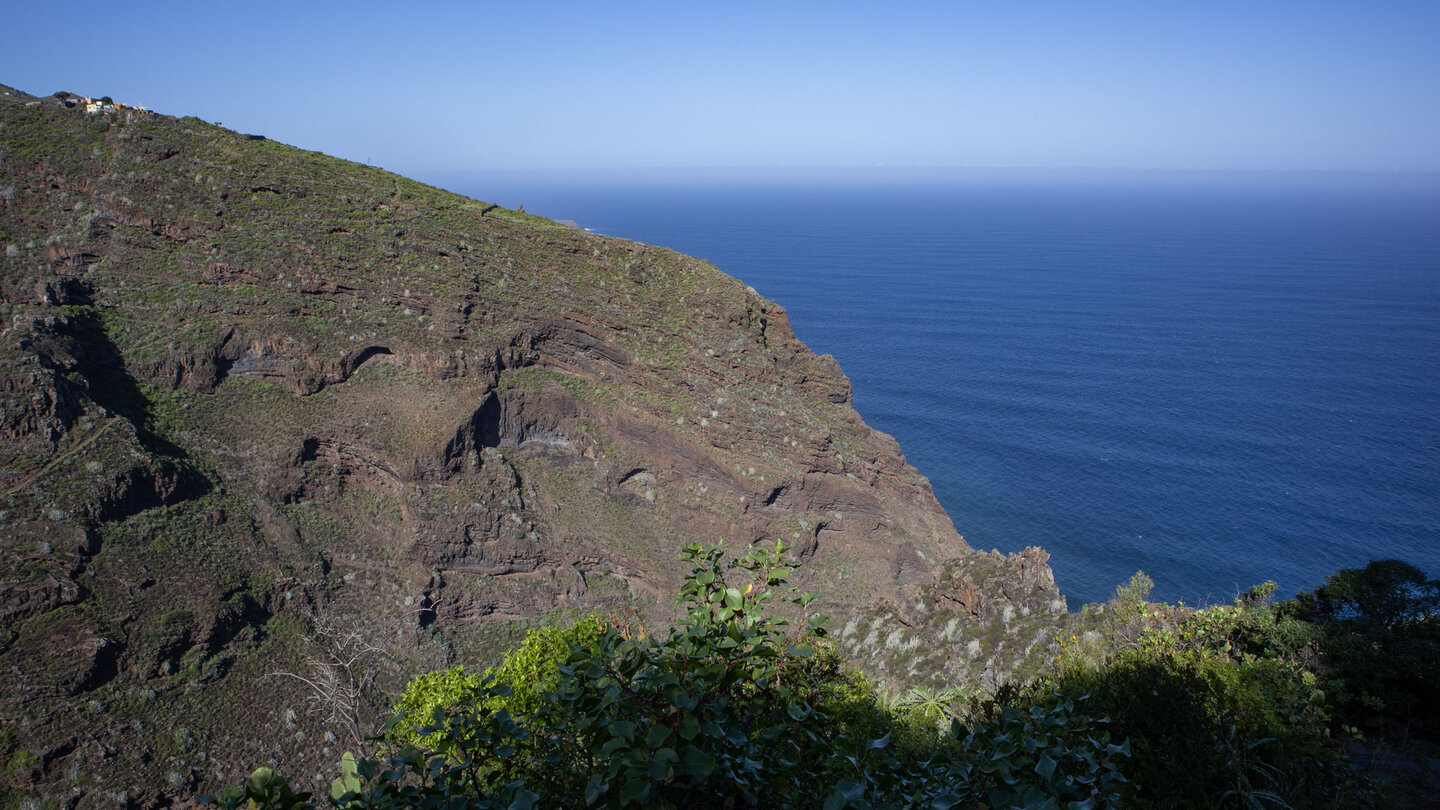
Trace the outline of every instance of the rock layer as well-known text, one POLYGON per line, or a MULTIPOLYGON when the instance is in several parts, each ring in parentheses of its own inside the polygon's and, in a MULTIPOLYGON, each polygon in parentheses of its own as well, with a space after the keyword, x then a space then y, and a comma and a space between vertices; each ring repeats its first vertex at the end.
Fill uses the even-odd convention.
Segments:
POLYGON ((565 609, 638 609, 654 623, 669 617, 682 571, 675 552, 684 542, 722 540, 734 547, 782 538, 804 563, 799 581, 843 617, 928 598, 976 616, 1055 590, 1042 556, 1008 561, 973 554, 893 439, 867 427, 850 405, 850 384, 833 358, 814 356, 792 333, 783 309, 703 261, 460 197, 394 175, 186 119, 122 109, 97 115, 3 87, 0 138, 0 453, 3 616, 0 663, 7 756, 34 753, 9 781, 15 790, 42 784, 82 804, 105 804, 133 786, 147 801, 228 779, 275 754, 296 763, 337 757, 336 725, 371 723, 384 707, 377 697, 340 720, 293 676, 334 658, 337 626, 366 637, 367 671, 393 686, 409 672, 458 660, 482 660, 525 622, 565 609), (990 587, 955 570, 1019 564, 1024 595, 990 587))

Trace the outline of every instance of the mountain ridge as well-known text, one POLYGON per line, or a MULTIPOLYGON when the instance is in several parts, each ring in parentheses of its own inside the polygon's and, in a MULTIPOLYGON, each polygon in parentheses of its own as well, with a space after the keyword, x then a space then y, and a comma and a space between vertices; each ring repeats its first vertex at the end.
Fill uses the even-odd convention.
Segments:
POLYGON ((330 762, 341 750, 332 717, 300 715, 315 695, 274 673, 299 671, 333 652, 334 630, 360 633, 377 655, 352 723, 375 722, 381 688, 424 668, 484 659, 529 624, 560 611, 633 610, 662 623, 683 572, 674 552, 688 538, 738 544, 784 539, 804 565, 799 578, 847 625, 839 643, 896 685, 938 677, 1005 673, 1047 648, 1045 632, 994 632, 1016 615, 1060 617, 1066 608, 1040 549, 1007 557, 972 552, 892 438, 868 428, 850 405, 850 383, 832 357, 817 357, 794 337, 782 308, 700 260, 451 194, 395 175, 201 122, 117 106, 91 111, 60 94, 42 99, 0 86, 0 241, 5 251, 0 293, 0 409, 4 622, 0 659, 5 756, 24 760, 5 780, 13 787, 90 804, 129 790, 137 803, 165 802, 278 754, 293 762, 330 762), (974 661, 935 653, 922 668, 859 627, 860 616, 945 645, 984 635, 994 645, 974 661))

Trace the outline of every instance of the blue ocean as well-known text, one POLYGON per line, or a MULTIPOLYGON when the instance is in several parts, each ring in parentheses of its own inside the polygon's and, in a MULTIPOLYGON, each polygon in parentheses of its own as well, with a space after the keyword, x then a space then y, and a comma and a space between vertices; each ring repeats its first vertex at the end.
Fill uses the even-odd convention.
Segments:
POLYGON ((816 352, 834 354, 853 381, 856 407, 870 425, 895 436, 972 547, 1010 552, 1035 544, 1049 550, 1058 583, 1073 605, 1106 599, 1138 569, 1155 579, 1154 597, 1198 605, 1228 601, 1253 584, 1275 579, 1283 596, 1320 584, 1334 570, 1394 556, 1440 577, 1440 179, 1402 176, 988 172, 837 172, 773 176, 629 179, 507 175, 429 178, 462 193, 707 259, 787 308, 796 333, 816 352))

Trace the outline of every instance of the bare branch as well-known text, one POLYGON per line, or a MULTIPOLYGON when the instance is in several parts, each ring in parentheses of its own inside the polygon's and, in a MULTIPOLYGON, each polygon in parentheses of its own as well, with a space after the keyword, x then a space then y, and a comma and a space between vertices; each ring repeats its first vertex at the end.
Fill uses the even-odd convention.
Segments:
POLYGON ((367 708, 364 696, 376 677, 377 658, 393 658, 387 650, 368 641, 357 627, 344 628, 336 626, 326 617, 317 617, 314 626, 314 634, 310 640, 311 649, 301 654, 304 673, 279 669, 266 675, 292 678, 308 686, 307 714, 320 717, 325 724, 340 726, 357 748, 363 746, 367 724, 364 717, 367 708))

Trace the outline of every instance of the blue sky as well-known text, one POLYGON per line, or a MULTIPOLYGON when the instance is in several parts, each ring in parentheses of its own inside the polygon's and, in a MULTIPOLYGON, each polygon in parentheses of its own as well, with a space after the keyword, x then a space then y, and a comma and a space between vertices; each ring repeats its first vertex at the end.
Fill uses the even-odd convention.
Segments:
POLYGON ((137 103, 407 173, 510 169, 626 169, 635 167, 988 166, 1440 171, 1440 2, 936 2, 603 2, 330 3, 294 1, 282 3, 11 3, 3 15, 10 33, 0 59, 0 81, 40 95, 62 89, 137 103))

